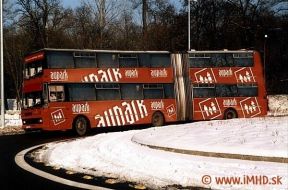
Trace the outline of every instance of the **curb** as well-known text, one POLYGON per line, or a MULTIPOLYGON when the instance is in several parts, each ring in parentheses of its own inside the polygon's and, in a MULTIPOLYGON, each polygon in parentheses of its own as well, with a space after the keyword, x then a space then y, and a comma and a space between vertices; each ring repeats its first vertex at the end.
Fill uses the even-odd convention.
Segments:
POLYGON ((111 189, 92 185, 77 182, 59 177, 54 175, 40 170, 31 166, 25 161, 24 157, 29 151, 39 147, 43 146, 48 143, 46 143, 44 144, 39 145, 20 151, 22 152, 17 153, 17 154, 14 159, 16 164, 21 168, 27 171, 43 178, 45 178, 52 181, 63 184, 68 186, 73 187, 84 189, 95 190, 109 190, 111 189))
POLYGON ((226 153, 207 152, 201 151, 190 150, 180 149, 165 147, 158 146, 145 144, 137 142, 133 137, 132 137, 131 141, 137 144, 148 147, 152 149, 165 151, 170 152, 183 154, 196 156, 213 157, 217 158, 236 159, 240 160, 257 161, 269 162, 280 163, 288 163, 288 158, 276 157, 257 156, 251 155, 232 154, 226 153))

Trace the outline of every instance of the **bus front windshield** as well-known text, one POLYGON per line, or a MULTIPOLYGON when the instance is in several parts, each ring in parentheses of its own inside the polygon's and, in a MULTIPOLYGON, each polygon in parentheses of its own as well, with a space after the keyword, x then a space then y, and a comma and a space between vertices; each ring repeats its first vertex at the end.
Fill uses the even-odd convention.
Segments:
POLYGON ((43 95, 42 91, 38 91, 36 92, 25 93, 24 95, 23 102, 23 108, 27 108, 36 107, 42 106, 44 104, 43 95))

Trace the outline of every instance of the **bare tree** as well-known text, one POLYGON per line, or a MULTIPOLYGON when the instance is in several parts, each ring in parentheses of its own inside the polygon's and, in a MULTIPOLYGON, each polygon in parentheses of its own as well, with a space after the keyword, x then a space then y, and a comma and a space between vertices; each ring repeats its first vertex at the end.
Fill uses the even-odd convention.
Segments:
POLYGON ((107 39, 111 30, 110 30, 118 18, 119 20, 120 13, 124 10, 123 7, 123 2, 120 2, 116 0, 89 0, 91 1, 87 1, 86 5, 91 8, 91 11, 93 15, 93 19, 95 20, 94 26, 94 30, 96 35, 100 35, 97 41, 99 45, 100 48, 102 48, 108 45, 107 40, 106 43, 104 39, 107 39), (104 45, 105 42, 105 46, 104 45))
POLYGON ((48 33, 49 27, 55 27, 55 24, 59 24, 59 20, 63 19, 64 17, 64 11, 63 13, 64 8, 61 5, 59 0, 17 0, 17 2, 20 7, 19 11, 21 15, 21 19, 20 21, 22 25, 22 27, 26 27, 29 31, 31 31, 34 38, 34 42, 38 48, 48 47, 48 37, 49 39, 48 33))

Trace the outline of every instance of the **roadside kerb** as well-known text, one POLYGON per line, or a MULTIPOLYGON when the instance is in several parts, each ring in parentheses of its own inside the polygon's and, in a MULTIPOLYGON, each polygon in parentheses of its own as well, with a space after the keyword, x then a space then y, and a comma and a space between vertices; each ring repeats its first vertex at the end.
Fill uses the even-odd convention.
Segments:
POLYGON ((198 156, 213 157, 217 158, 236 159, 242 160, 257 161, 269 162, 284 163, 288 163, 288 158, 278 157, 269 157, 263 156, 247 155, 235 154, 223 153, 209 152, 192 150, 178 149, 177 148, 163 147, 154 145, 144 144, 136 141, 133 136, 131 139, 131 141, 137 144, 148 147, 153 149, 166 151, 170 152, 183 154, 190 155, 198 156))

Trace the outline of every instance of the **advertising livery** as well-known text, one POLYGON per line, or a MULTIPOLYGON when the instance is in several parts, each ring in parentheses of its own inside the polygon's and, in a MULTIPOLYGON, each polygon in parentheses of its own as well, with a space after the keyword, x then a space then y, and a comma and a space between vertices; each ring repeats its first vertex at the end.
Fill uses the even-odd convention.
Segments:
POLYGON ((184 56, 167 52, 81 50, 70 50, 44 49, 26 56, 24 60, 25 68, 24 72, 22 121, 24 130, 40 129, 47 130, 65 130, 72 129, 79 135, 84 135, 89 128, 143 124, 151 124, 155 126, 160 126, 166 123, 182 120, 205 120, 241 117, 253 117, 265 115, 267 110, 265 88, 259 54, 254 51, 199 51, 189 52, 184 56))

